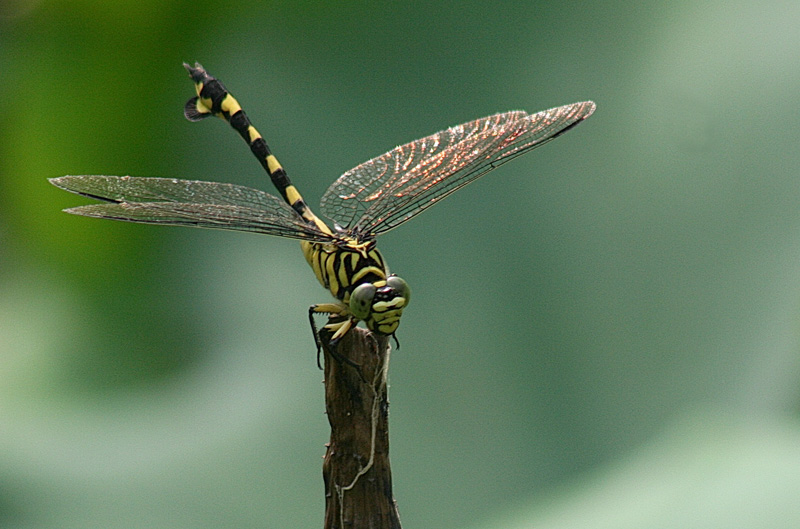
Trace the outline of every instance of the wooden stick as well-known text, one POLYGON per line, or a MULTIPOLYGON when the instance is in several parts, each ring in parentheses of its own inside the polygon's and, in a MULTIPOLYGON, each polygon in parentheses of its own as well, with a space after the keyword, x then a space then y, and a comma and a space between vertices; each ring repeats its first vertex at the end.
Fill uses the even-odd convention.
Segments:
POLYGON ((323 465, 326 505, 324 529, 401 529, 397 508, 393 497, 389 456, 387 378, 390 352, 388 338, 359 328, 353 328, 338 344, 337 353, 360 366, 354 367, 333 357, 328 346, 329 336, 322 335, 325 364, 325 387, 326 409, 331 429, 331 435, 323 465))

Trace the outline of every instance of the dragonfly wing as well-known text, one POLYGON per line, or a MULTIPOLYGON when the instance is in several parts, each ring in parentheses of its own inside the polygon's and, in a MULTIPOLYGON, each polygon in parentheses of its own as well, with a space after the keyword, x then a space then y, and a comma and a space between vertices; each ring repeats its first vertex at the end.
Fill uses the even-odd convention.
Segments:
POLYGON ((62 189, 109 203, 83 206, 67 209, 69 213, 92 217, 114 219, 142 223, 189 226, 254 232, 317 242, 332 242, 332 237, 305 221, 286 203, 274 196, 259 190, 231 184, 174 179, 84 175, 80 176, 68 176, 51 179, 51 183, 62 189))
POLYGON ((119 203, 95 204, 66 209, 65 212, 89 217, 102 218, 140 223, 184 226, 252 232, 317 242, 332 242, 332 238, 304 222, 301 218, 295 219, 279 216, 267 211, 228 205, 157 202, 146 203, 123 202, 119 203))
POLYGON ((493 115, 447 129, 432 135, 398 147, 343 174, 326 192, 322 200, 322 212, 345 228, 363 234, 379 235, 412 218, 438 201, 509 160, 551 140, 591 115, 595 109, 595 104, 589 101, 559 107, 533 114, 515 111, 493 115))
POLYGON ((111 202, 173 202, 235 205, 258 208, 263 206, 270 207, 276 202, 285 205, 280 199, 260 190, 232 184, 167 178, 150 178, 123 176, 84 175, 80 176, 67 176, 50 179, 52 184, 65 190, 91 198, 111 202))

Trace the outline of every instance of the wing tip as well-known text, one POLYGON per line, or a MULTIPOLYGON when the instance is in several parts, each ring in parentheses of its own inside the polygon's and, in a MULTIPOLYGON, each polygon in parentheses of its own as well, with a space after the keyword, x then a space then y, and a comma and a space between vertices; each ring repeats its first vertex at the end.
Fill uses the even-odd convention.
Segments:
POLYGON ((56 187, 61 189, 68 190, 68 185, 69 181, 74 177, 71 176, 63 176, 59 177, 48 178, 48 182, 56 187))
POLYGON ((596 103, 592 100, 588 100, 575 104, 579 106, 581 113, 581 119, 586 119, 592 115, 596 111, 597 107, 596 103))
POLYGON ((79 207, 74 207, 62 209, 61 211, 65 213, 76 215, 82 215, 82 214, 79 210, 81 206, 77 206, 79 207))
POLYGON ((67 208, 63 209, 62 212, 67 213, 73 215, 88 217, 100 217, 96 214, 92 214, 92 210, 93 206, 97 206, 100 204, 89 204, 91 205, 86 205, 67 208))

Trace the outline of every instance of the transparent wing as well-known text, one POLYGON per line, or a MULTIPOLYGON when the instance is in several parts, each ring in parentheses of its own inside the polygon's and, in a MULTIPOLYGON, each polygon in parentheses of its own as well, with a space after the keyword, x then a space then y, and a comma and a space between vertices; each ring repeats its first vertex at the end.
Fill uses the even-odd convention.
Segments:
POLYGON ((331 242, 333 238, 302 219, 293 209, 280 199, 262 191, 232 184, 161 178, 147 178, 92 175, 66 176, 49 180, 56 186, 71 192, 107 202, 72 208, 64 210, 72 214, 142 223, 188 226, 253 232, 318 242, 331 242))
POLYGON ((323 213, 347 230, 364 235, 379 235, 412 218, 435 203, 505 162, 538 146, 566 131, 591 115, 596 107, 593 102, 587 101, 554 108, 534 114, 518 111, 507 112, 490 116, 450 128, 429 136, 395 148, 346 172, 329 187, 322 199, 321 208, 323 213))

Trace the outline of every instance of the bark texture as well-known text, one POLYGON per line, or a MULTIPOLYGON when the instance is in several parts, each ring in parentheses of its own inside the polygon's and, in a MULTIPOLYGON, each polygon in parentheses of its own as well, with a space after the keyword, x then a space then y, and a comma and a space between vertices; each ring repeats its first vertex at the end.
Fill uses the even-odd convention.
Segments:
POLYGON ((338 343, 337 354, 358 365, 357 367, 334 357, 327 346, 327 336, 323 336, 326 411, 331 428, 331 436, 324 459, 323 470, 326 500, 324 529, 401 529, 397 508, 393 497, 389 456, 387 379, 390 348, 387 337, 376 335, 359 328, 354 328, 338 343))

